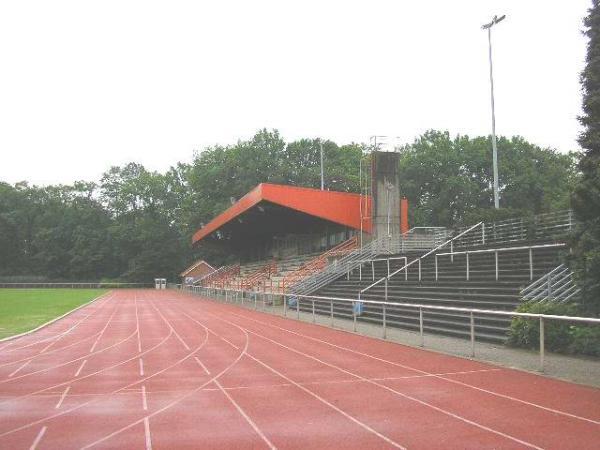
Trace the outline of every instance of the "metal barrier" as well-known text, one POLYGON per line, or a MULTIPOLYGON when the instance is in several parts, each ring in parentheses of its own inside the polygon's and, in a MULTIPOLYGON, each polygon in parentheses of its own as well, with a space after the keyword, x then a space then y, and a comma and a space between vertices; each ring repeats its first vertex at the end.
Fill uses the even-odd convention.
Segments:
POLYGON ((385 282, 385 298, 387 301, 387 287, 389 279, 404 270, 405 271, 411 266, 416 263, 418 263, 418 269, 419 281, 421 281, 421 260, 433 254, 438 250, 450 244, 451 252, 453 252, 453 244, 455 240, 459 239, 477 229, 481 227, 481 237, 482 243, 485 243, 485 234, 482 221, 477 224, 472 226, 449 240, 448 240, 421 256, 406 264, 392 273, 382 278, 363 289, 359 293, 359 301, 362 294, 382 282, 385 282))
MULTIPOLYGON (((488 244, 504 244, 527 240, 550 239, 562 238, 572 231, 576 225, 576 221, 572 210, 563 210, 555 212, 535 215, 528 218, 513 218, 501 221, 489 222, 484 223, 483 228, 485 231, 485 239, 488 244)), ((467 247, 479 244, 477 238, 473 236, 465 236, 464 238, 455 242, 455 247, 467 247)), ((460 232, 467 228, 459 228, 455 231, 460 232)))
POLYGON ((576 285, 573 279, 573 273, 565 265, 561 264, 550 272, 534 282, 520 291, 523 301, 542 302, 550 301, 559 302, 565 302, 576 297, 581 291, 576 285))
POLYGON ((316 314, 328 316, 330 326, 335 326, 335 319, 342 319, 353 320, 353 331, 357 331, 357 320, 363 311, 360 306, 376 306, 381 312, 381 338, 386 339, 389 320, 393 318, 394 308, 400 308, 413 309, 419 313, 419 326, 420 346, 425 347, 424 315, 425 311, 448 311, 464 313, 468 314, 470 326, 470 356, 475 357, 475 344, 476 340, 475 325, 476 315, 519 317, 538 320, 540 328, 539 343, 539 369, 543 372, 545 361, 545 324, 547 320, 552 320, 600 325, 600 318, 549 315, 541 314, 454 307, 439 306, 407 303, 399 303, 331 297, 290 294, 270 294, 223 289, 213 289, 194 286, 184 286, 184 290, 196 294, 230 303, 240 303, 254 309, 266 311, 268 307, 277 307, 275 301, 278 297, 282 299, 283 315, 287 317, 292 313, 300 320, 302 310, 308 310, 312 316, 312 321, 316 322, 316 314), (346 307, 344 311, 339 311, 340 306, 346 307))
POLYGON ((508 252, 528 250, 529 260, 529 270, 530 280, 533 280, 533 250, 537 249, 541 249, 562 247, 566 247, 566 243, 561 243, 557 244, 548 244, 528 246, 512 247, 497 248, 466 251, 457 251, 442 253, 435 253, 435 279, 438 280, 438 257, 445 256, 451 256, 452 259, 456 255, 466 255, 466 280, 469 280, 470 265, 469 262, 469 255, 489 253, 494 253, 495 259, 495 279, 499 280, 499 273, 498 254, 504 252, 508 252))
POLYGON ((97 283, 77 282, 66 282, 50 283, 37 282, 33 283, 0 283, 0 288, 131 288, 154 287, 154 283, 105 283, 101 282, 97 283))

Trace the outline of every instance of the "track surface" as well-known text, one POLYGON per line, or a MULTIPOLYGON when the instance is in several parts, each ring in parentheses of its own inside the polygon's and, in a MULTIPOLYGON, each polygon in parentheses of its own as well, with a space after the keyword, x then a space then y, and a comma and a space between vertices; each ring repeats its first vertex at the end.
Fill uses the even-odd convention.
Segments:
POLYGON ((126 448, 223 448, 365 449, 370 448, 534 448, 579 449, 600 447, 600 390, 447 356, 208 301, 173 291, 124 290, 112 292, 41 331, 0 345, 0 447, 13 449, 126 448))

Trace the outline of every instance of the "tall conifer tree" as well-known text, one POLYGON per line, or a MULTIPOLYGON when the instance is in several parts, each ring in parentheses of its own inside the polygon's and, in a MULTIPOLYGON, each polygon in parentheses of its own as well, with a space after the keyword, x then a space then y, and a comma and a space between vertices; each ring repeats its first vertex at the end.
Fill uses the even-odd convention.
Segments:
POLYGON ((600 313, 600 0, 593 0, 588 16, 584 20, 585 34, 589 39, 587 50, 586 65, 581 77, 583 96, 583 115, 579 120, 585 128, 578 141, 584 150, 579 166, 582 176, 573 196, 573 206, 580 225, 575 237, 574 248, 574 260, 579 279, 583 287, 584 304, 590 312, 600 313))

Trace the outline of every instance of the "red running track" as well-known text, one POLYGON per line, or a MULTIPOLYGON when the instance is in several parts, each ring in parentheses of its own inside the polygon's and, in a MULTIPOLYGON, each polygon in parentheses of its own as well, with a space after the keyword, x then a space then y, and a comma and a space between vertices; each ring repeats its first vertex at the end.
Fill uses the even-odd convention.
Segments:
POLYGON ((600 448, 600 390, 391 343, 205 300, 174 291, 126 290, 112 292, 40 331, 0 345, 0 447, 13 449, 128 448, 224 449, 237 448, 355 449, 378 448, 430 449, 539 448, 571 449, 600 448))

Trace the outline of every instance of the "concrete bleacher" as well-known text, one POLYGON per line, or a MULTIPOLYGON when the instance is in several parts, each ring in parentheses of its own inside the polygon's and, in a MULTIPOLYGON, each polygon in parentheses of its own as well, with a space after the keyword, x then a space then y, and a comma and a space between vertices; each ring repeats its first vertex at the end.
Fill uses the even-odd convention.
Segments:
MULTIPOLYGON (((419 311, 413 308, 401 308, 402 303, 511 311, 516 309, 521 302, 519 291, 534 280, 547 273, 559 264, 566 247, 554 246, 534 249, 532 253, 533 269, 529 268, 530 256, 528 249, 498 252, 498 272, 496 276, 495 253, 469 253, 469 280, 467 276, 466 254, 438 256, 436 280, 435 255, 422 259, 420 279, 418 265, 414 264, 389 279, 387 289, 387 301, 399 304, 386 317, 387 325, 419 330, 419 311)), ((348 275, 337 280, 314 293, 319 296, 357 299, 360 291, 387 274, 387 260, 365 263, 360 270, 356 269, 348 275)), ((431 332, 468 338, 470 331, 470 316, 466 313, 450 311, 425 311, 424 316, 424 330, 431 332)), ((477 314, 475 330, 479 339, 501 343, 505 338, 510 322, 510 318, 477 314)), ((382 310, 380 306, 366 305, 358 320, 363 321, 381 323, 382 310)), ((380 283, 360 295, 363 300, 385 301, 385 283, 380 283)), ((538 240, 517 242, 500 248, 515 248, 554 243, 538 240)), ((335 306, 336 314, 352 317, 351 307, 340 303, 335 306)), ((404 265, 403 260, 392 260, 389 265, 392 273, 404 265)), ((469 247, 469 251, 499 248, 495 245, 476 245, 469 247)), ((395 257, 406 256, 409 262, 422 255, 413 251, 412 253, 393 255, 395 257)), ((437 253, 448 253, 444 250, 437 253)))

